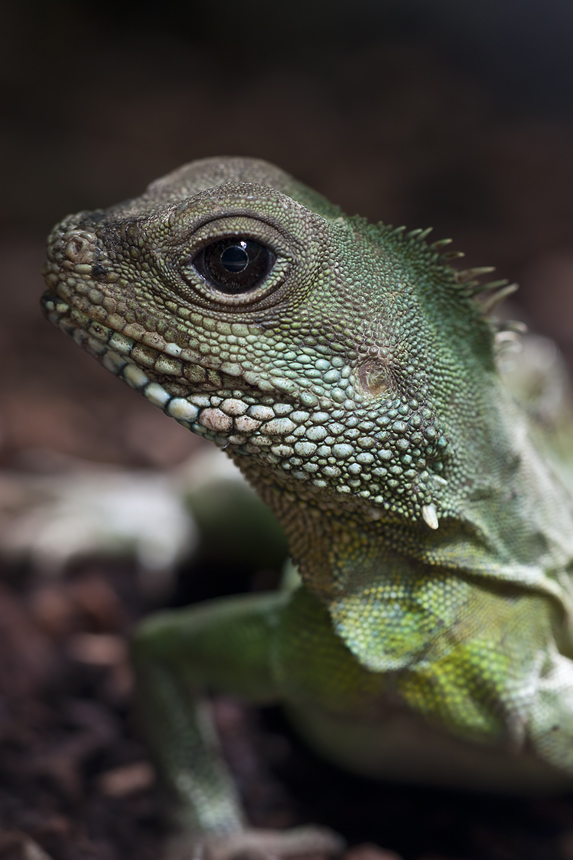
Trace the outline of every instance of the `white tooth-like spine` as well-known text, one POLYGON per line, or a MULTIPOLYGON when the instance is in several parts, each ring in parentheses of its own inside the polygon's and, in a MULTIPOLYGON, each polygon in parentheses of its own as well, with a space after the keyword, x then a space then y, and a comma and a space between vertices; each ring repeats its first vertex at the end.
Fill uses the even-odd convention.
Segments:
POLYGON ((439 527, 439 520, 437 514, 436 508, 434 504, 422 505, 422 516, 427 525, 433 530, 437 530, 439 527))

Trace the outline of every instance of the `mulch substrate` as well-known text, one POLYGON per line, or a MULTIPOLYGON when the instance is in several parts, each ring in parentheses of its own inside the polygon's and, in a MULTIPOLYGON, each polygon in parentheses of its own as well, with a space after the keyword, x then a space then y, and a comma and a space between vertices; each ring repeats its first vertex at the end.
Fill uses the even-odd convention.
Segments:
MULTIPOLYGON (((128 659, 127 633, 146 609, 137 589, 137 579, 129 562, 84 563, 59 580, 39 581, 28 570, 4 568, 0 596, 0 859, 8 860, 159 860, 166 831, 157 777, 137 733, 137 722, 132 705, 133 681, 128 659)), ((285 827, 313 821, 335 827, 352 845, 344 860, 566 860, 573 857, 573 798, 511 799, 385 784, 349 777, 318 758, 296 738, 280 710, 273 708, 257 712, 230 698, 217 698, 212 707, 227 758, 237 780, 252 823, 262 827, 285 827)), ((210 578, 217 593, 217 570, 186 571, 184 593, 193 595, 193 577, 210 578)), ((254 577, 255 586, 270 577, 254 577)))

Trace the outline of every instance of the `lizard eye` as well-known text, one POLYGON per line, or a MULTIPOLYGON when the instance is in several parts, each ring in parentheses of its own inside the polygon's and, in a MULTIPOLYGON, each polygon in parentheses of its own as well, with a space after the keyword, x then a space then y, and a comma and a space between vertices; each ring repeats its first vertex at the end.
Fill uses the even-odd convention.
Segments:
POLYGON ((220 240, 206 246, 193 258, 192 265, 207 283, 219 291, 230 295, 244 293, 260 286, 270 272, 276 260, 276 255, 267 247, 251 239, 233 237, 220 240))

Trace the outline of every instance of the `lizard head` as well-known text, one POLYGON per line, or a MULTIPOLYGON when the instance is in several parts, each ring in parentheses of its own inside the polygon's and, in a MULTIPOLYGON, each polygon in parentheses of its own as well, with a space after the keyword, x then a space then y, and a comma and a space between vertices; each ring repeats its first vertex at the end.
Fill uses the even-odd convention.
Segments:
POLYGON ((343 215, 337 207, 272 165, 254 159, 220 158, 194 162, 151 184, 142 196, 106 210, 80 213, 62 220, 49 237, 44 308, 48 318, 117 375, 184 426, 225 448, 249 475, 278 484, 285 492, 341 500, 374 518, 407 519, 435 529, 446 511, 441 492, 456 465, 448 414, 468 422, 480 407, 471 396, 475 366, 488 370, 492 364, 491 332, 468 292, 464 292, 438 245, 428 246, 421 230, 410 234, 343 215))

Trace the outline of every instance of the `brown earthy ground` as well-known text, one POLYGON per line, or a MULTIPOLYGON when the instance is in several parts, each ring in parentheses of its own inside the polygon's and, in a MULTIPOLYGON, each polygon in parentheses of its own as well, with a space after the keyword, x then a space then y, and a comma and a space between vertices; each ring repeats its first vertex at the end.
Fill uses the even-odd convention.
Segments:
MULTIPOLYGON (((0 590, 0 689, 3 695, 0 716, 0 858, 8 860, 152 860, 159 857, 164 828, 154 771, 138 738, 132 704, 132 677, 126 657, 126 631, 144 609, 129 564, 80 564, 60 583, 37 583, 23 570, 4 569, 4 584, 0 590)), ((378 784, 351 778, 315 757, 292 733, 279 710, 270 709, 257 714, 234 700, 221 698, 213 703, 226 754, 238 781, 252 822, 263 827, 281 827, 314 821, 330 825, 343 833, 353 847, 344 860, 568 860, 573 857, 573 798, 513 800, 453 792, 378 784)), ((184 570, 178 596, 193 599, 194 580, 204 595, 205 578, 216 596, 225 573, 204 562, 202 568, 184 570)), ((261 580, 243 572, 246 587, 261 580)))
MULTIPOLYGON (((254 155, 278 163, 350 211, 412 227, 434 225, 436 238, 451 235, 471 265, 492 264, 523 287, 511 313, 558 341, 568 361, 573 361, 573 67, 569 43, 571 11, 557 0, 470 4, 355 1, 350 12, 337 0, 324 5, 294 0, 288 8, 259 1, 196 3, 43 3, 30 1, 3 7, 0 23, 0 163, 5 166, 0 203, 0 477, 58 473, 82 459, 140 469, 172 467, 204 449, 201 443, 121 384, 44 322, 38 310, 44 237, 52 223, 71 211, 105 206, 141 191, 148 181, 193 158, 224 153, 254 155)), ((156 777, 136 734, 125 634, 147 610, 130 563, 89 559, 53 581, 6 557, 0 560, 0 860, 143 860, 159 858, 163 829, 156 777)), ((226 750, 254 822, 267 827, 309 821, 324 822, 341 831, 355 848, 349 860, 570 860, 573 856, 573 798, 515 800, 375 784, 349 778, 316 759, 295 737, 277 710, 254 714, 235 702, 219 699, 214 708, 226 750)), ((205 560, 181 571, 175 603, 272 583, 273 572, 222 566, 205 560)), ((2 512, 17 501, 0 499, 2 512)))

